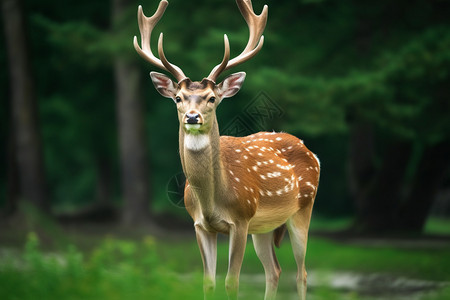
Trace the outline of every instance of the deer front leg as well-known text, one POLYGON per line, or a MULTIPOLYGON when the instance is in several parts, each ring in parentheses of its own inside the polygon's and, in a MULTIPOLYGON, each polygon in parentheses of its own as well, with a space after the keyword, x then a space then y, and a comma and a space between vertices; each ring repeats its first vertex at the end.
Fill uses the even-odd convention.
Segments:
POLYGON ((204 296, 205 300, 212 297, 215 289, 216 264, 217 260, 217 233, 212 233, 205 230, 200 226, 196 224, 195 228, 196 232, 196 236, 200 251, 203 262, 204 270, 204 280, 203 284, 204 296))
POLYGON ((239 285, 239 277, 243 259, 247 240, 248 228, 248 224, 230 224, 230 233, 229 256, 229 266, 225 284, 227 293, 229 299, 237 299, 238 295, 239 285))

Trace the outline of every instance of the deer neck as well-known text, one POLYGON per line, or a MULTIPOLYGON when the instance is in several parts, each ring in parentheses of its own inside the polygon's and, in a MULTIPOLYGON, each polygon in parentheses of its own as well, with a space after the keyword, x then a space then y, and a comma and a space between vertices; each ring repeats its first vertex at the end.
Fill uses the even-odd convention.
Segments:
POLYGON ((196 134, 186 133, 181 126, 179 134, 180 154, 183 170, 188 181, 195 198, 199 201, 204 214, 213 213, 215 206, 215 200, 227 187, 226 178, 221 157, 220 144, 220 136, 217 121, 215 118, 211 130, 206 134, 196 134))

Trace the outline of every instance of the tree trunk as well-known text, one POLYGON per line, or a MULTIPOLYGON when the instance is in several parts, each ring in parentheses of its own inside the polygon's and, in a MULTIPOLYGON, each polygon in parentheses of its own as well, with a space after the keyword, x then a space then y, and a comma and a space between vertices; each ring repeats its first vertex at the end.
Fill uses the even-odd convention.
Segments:
MULTIPOLYGON (((2 5, 3 19, 4 23, 6 43, 8 54, 10 76, 11 96, 12 134, 14 134, 16 156, 17 160, 18 175, 20 183, 20 194, 23 199, 31 203, 42 210, 48 210, 48 206, 42 149, 42 145, 39 127, 36 96, 29 52, 28 36, 26 30, 22 0, 3 0, 2 5)), ((10 176, 15 176, 11 172, 10 176)))
POLYGON ((401 231, 414 232, 418 233, 422 232, 430 210, 434 200, 435 200, 446 173, 450 166, 450 141, 446 141, 434 146, 427 148, 423 155, 416 172, 416 175, 412 183, 412 189, 399 211, 397 223, 397 229, 401 231))
POLYGON ((110 164, 108 160, 98 155, 96 159, 97 163, 97 172, 96 195, 96 203, 103 207, 113 206, 112 199, 113 192, 112 191, 113 184, 112 183, 112 172, 110 164))
POLYGON ((378 233, 390 231, 395 228, 398 209, 401 203, 404 184, 405 173, 409 163, 412 148, 410 143, 404 142, 396 142, 390 146, 383 159, 382 165, 367 188, 367 191, 358 199, 357 212, 357 218, 355 226, 356 230, 362 232, 371 232, 378 233))
MULTIPOLYGON (((125 58, 116 57, 114 66, 115 74, 117 110, 119 137, 121 177, 122 193, 124 203, 122 219, 122 223, 126 226, 149 222, 149 185, 148 162, 144 121, 144 109, 141 94, 141 76, 137 66, 125 58)), ((113 23, 118 30, 124 14, 131 1, 125 0, 113 0, 113 23)))
POLYGON ((376 174, 376 170, 374 164, 375 160, 374 145, 374 135, 372 127, 367 124, 358 124, 352 126, 350 134, 349 160, 349 185, 351 194, 354 200, 357 211, 362 211, 366 195, 376 174))
POLYGON ((13 129, 14 127, 12 117, 9 121, 9 128, 7 146, 7 178, 6 195, 6 199, 5 208, 2 215, 6 217, 14 213, 17 209, 18 202, 20 197, 20 189, 18 172, 17 159, 17 153, 16 148, 15 135, 13 129))

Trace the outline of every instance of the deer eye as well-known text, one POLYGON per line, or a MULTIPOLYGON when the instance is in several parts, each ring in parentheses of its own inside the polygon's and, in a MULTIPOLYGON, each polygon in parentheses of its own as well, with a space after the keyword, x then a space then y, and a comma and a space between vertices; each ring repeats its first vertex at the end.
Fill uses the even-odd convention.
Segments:
POLYGON ((178 96, 177 95, 175 99, 176 103, 179 103, 183 100, 178 96))
POLYGON ((214 97, 210 97, 212 98, 209 98, 208 102, 213 103, 215 102, 216 98, 214 97))

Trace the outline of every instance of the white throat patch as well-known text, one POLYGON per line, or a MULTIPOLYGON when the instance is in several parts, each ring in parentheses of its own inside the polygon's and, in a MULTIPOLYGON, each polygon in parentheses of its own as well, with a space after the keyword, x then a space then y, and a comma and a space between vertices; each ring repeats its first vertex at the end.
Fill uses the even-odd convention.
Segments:
POLYGON ((184 144, 185 148, 186 148, 193 151, 198 151, 203 149, 209 145, 210 143, 209 135, 203 134, 185 134, 184 140, 184 144))

